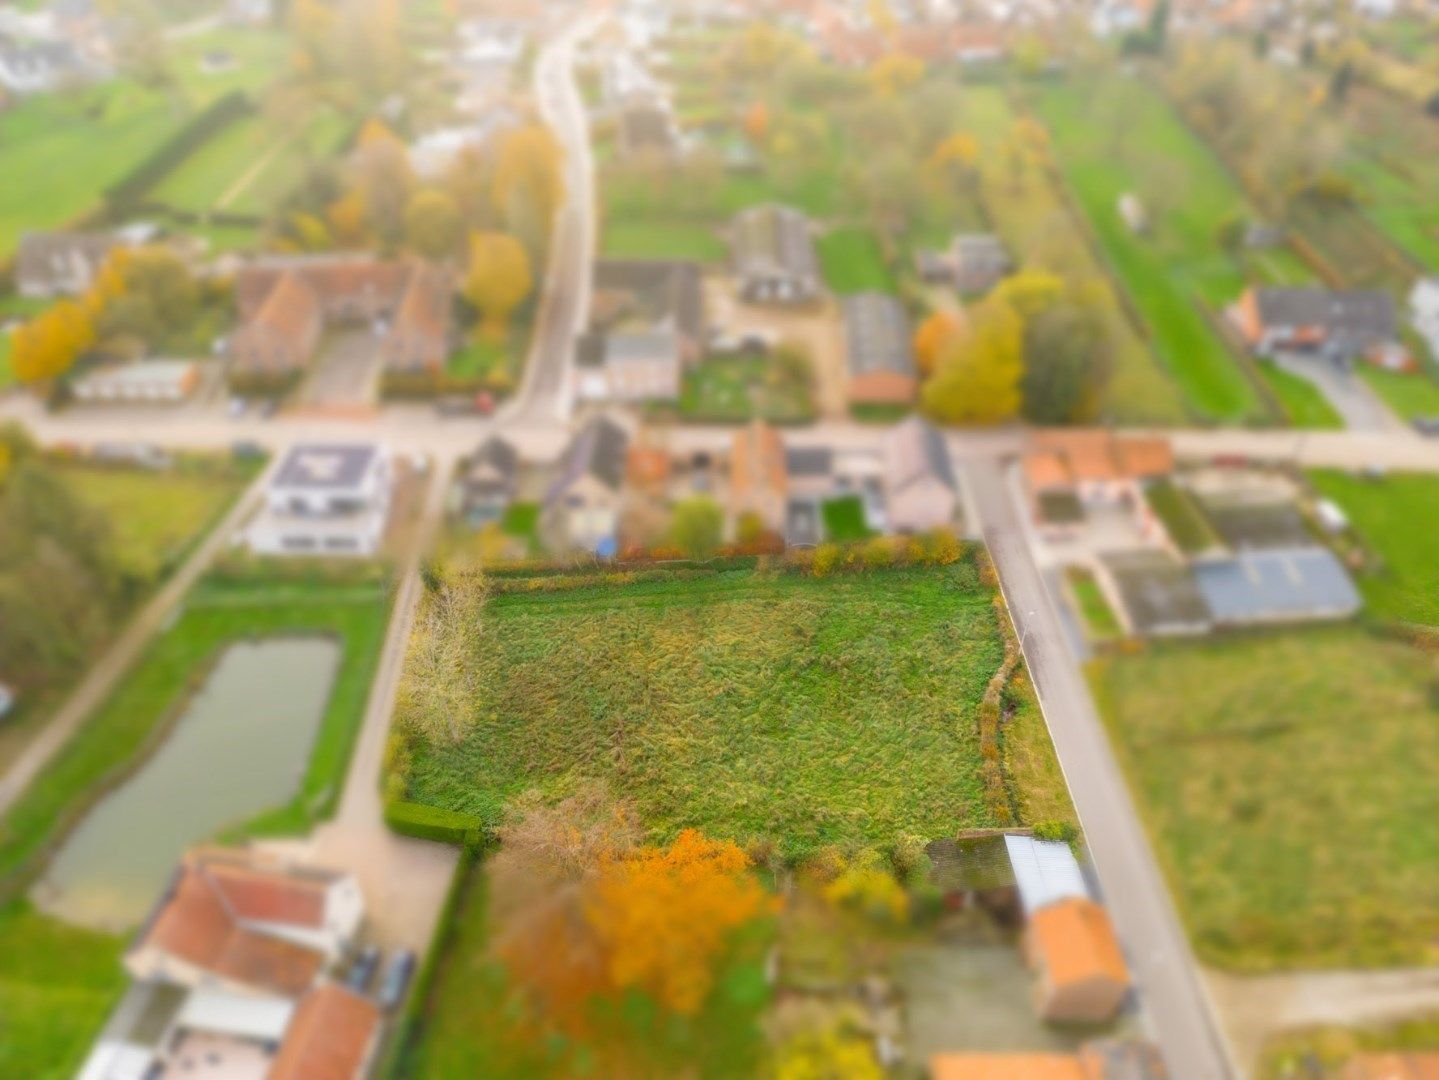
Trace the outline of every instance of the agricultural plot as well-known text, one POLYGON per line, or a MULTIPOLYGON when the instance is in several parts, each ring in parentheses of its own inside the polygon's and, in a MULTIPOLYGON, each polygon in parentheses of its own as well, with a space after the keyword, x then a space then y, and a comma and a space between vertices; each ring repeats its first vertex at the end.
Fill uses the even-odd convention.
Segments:
MULTIPOLYGON (((404 737, 403 762, 391 779, 408 800, 496 821, 510 800, 532 789, 556 799, 587 779, 601 779, 634 801, 642 821, 660 839, 689 826, 737 842, 767 837, 786 856, 799 858, 831 842, 885 846, 903 835, 930 838, 996 823, 986 799, 976 709, 1005 652, 991 592, 980 584, 973 561, 950 566, 853 573, 820 580, 798 572, 701 571, 614 578, 516 580, 509 590, 485 595, 462 591, 465 625, 473 626, 459 674, 467 687, 462 705, 425 673, 437 633, 432 624, 414 640, 396 722, 404 737)), ((1031 756, 1053 755, 1046 737, 1022 743, 1031 756)), ((1041 794, 1044 806, 1068 800, 1061 791, 1041 794)))
POLYGON ((1406 642, 1351 625, 1152 646, 1145 653, 1103 660, 1092 673, 1096 693, 1197 951, 1206 962, 1243 970, 1431 963, 1439 925, 1439 821, 1432 809, 1432 774, 1439 765, 1439 713, 1431 691, 1439 674, 1439 658, 1406 642))
POLYGON ((1176 383, 1156 360, 1124 311, 1120 299, 1044 170, 1026 165, 1006 150, 1017 119, 1000 88, 984 84, 967 87, 963 114, 956 119, 981 143, 978 162, 981 198, 995 226, 1022 264, 1049 269, 1092 294, 1104 317, 1115 352, 1115 367, 1105 411, 1119 421, 1176 423, 1186 418, 1185 400, 1176 383))
POLYGON ((1214 419, 1240 422, 1266 413, 1256 389, 1203 309, 1215 314, 1236 298, 1248 282, 1244 265, 1221 250, 1217 237, 1221 224, 1247 215, 1245 199, 1206 147, 1197 141, 1166 102, 1136 78, 1113 77, 1096 83, 1059 83, 1038 94, 1036 104, 1052 135, 1056 159, 1093 229, 1100 246, 1146 323, 1154 349, 1199 415, 1214 419), (1148 229, 1140 236, 1123 220, 1117 206, 1126 193, 1138 197, 1148 217, 1148 229))

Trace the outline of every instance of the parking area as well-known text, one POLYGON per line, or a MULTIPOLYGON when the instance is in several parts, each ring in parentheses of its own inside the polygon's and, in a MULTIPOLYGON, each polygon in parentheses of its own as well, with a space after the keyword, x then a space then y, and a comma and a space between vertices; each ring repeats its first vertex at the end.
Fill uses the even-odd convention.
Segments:
POLYGON ((313 369, 298 392, 297 405, 314 409, 348 409, 373 406, 376 402, 382 363, 380 350, 381 338, 366 328, 350 328, 329 335, 322 345, 313 369))

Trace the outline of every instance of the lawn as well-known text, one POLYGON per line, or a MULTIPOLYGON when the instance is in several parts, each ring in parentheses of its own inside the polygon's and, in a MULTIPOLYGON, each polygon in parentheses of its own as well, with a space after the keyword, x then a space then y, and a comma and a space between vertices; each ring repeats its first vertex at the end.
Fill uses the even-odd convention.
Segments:
POLYGON ((1096 261, 1085 238, 1045 172, 1036 168, 1013 168, 1005 149, 1017 119, 1000 86, 978 84, 966 87, 965 109, 955 122, 977 138, 981 146, 978 167, 982 200, 998 231, 1022 265, 1050 269, 1094 297, 1113 345, 1115 369, 1105 403, 1105 415, 1124 422, 1178 423, 1186 419, 1185 399, 1169 372, 1159 364, 1127 316, 1103 266, 1096 261))
POLYGON ((1331 627, 1151 646, 1145 653, 1099 661, 1092 673, 1096 694, 1198 952, 1205 962, 1246 970, 1434 963, 1439 936, 1439 818, 1433 807, 1433 775, 1439 767, 1439 710, 1434 699, 1439 656, 1355 626, 1331 627))
POLYGON ((0 1009, 0 1075, 35 1080, 62 1080, 75 1074, 93 1038, 123 991, 126 977, 119 961, 126 943, 123 937, 74 928, 38 913, 25 902, 13 902, 0 907, 0 1009))
POLYGON ((1089 570, 1072 566, 1066 573, 1066 578, 1086 631, 1091 640, 1100 642, 1113 640, 1123 635, 1123 627, 1104 595, 1094 576, 1089 570))
POLYGON ((517 386, 530 348, 532 321, 530 317, 521 315, 511 326, 508 332, 497 338, 486 335, 470 336, 459 350, 452 354, 447 362, 445 373, 448 378, 465 381, 476 380, 492 390, 508 392, 517 386))
POLYGON ((1038 111, 1048 125, 1058 161, 1112 268, 1122 281, 1148 327, 1157 354, 1176 379, 1194 410, 1206 418, 1239 422, 1264 415, 1264 403, 1222 337, 1207 320, 1200 305, 1216 310, 1235 299, 1246 284, 1243 265, 1225 255, 1215 238, 1220 224, 1248 211, 1243 196, 1209 150, 1192 135, 1167 102, 1138 79, 1117 77, 1094 83, 1067 80, 1049 87, 1037 97, 1038 111), (1117 203, 1126 192, 1136 192, 1151 214, 1151 232, 1137 236, 1118 214, 1117 203))
POLYGON ((642 820, 657 838, 690 826, 720 838, 770 838, 786 856, 801 857, 830 842, 884 846, 903 836, 931 838, 995 823, 984 801, 976 705, 1004 655, 993 599, 968 559, 947 568, 896 569, 818 579, 793 571, 684 572, 640 578, 534 579, 532 587, 490 594, 474 619, 472 650, 462 668, 467 705, 434 714, 434 689, 420 680, 413 651, 396 721, 406 740, 405 795, 413 801, 496 820, 509 800, 530 789, 557 798, 588 777, 608 782, 634 801, 642 820), (461 727, 459 738, 433 732, 461 727))
POLYGON ((1439 478, 1429 474, 1391 474, 1373 481, 1334 469, 1310 473, 1315 489, 1340 505, 1368 550, 1378 557, 1378 570, 1358 579, 1371 611, 1378 616, 1439 627, 1439 560, 1436 556, 1435 537, 1439 535, 1439 478))
POLYGON ((815 412, 813 390, 807 368, 803 373, 790 369, 763 355, 747 355, 734 357, 712 357, 687 370, 684 375, 678 407, 681 415, 691 422, 742 423, 758 417, 773 423, 799 423, 813 419, 815 412))
POLYGON ((880 250, 880 245, 871 231, 859 227, 844 227, 831 230, 819 239, 816 245, 816 251, 826 285, 835 295, 843 296, 869 291, 896 293, 897 286, 880 250))
POLYGON ((863 503, 859 496, 850 495, 827 500, 821 506, 821 515, 825 539, 835 542, 848 542, 865 539, 875 535, 866 523, 863 503))
POLYGON ((1290 424, 1295 427, 1325 429, 1342 429, 1345 423, 1322 392, 1308 379, 1280 368, 1271 362, 1261 361, 1258 365, 1259 374, 1279 401, 1290 424))
POLYGON ((1383 401, 1401 418, 1408 419, 1439 416, 1439 384, 1425 372, 1400 373, 1384 370, 1369 364, 1361 364, 1357 369, 1360 375, 1383 401))
POLYGON ((299 792, 291 805, 265 817, 263 832, 298 831, 331 811, 362 714, 387 621, 389 594, 384 583, 344 584, 304 583, 274 584, 216 579, 199 584, 178 620, 156 639, 114 692, 0 821, 0 890, 21 885, 49 849, 112 782, 142 756, 163 724, 174 717, 209 660, 234 641, 296 633, 329 634, 342 642, 342 659, 299 792))
POLYGON ((1146 501, 1173 541, 1184 553, 1195 554, 1216 545, 1219 539, 1203 511, 1186 489, 1170 480, 1164 479, 1151 484, 1145 491, 1146 501))
POLYGON ((687 259, 702 262, 721 262, 727 258, 728 248, 715 229, 706 224, 662 219, 638 219, 627 216, 615 216, 608 219, 603 230, 602 255, 608 258, 650 258, 687 259))

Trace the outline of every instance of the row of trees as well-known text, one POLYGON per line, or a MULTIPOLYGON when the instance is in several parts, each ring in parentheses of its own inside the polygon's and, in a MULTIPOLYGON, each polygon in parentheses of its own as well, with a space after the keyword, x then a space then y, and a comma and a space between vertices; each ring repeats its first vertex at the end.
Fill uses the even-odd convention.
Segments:
POLYGON ((1096 311, 1054 274, 1029 270, 1002 281, 982 302, 967 309, 964 318, 943 312, 932 316, 915 331, 916 362, 926 377, 920 397, 924 411, 940 421, 960 424, 1001 422, 1020 415, 1039 423, 1060 423, 1091 420, 1097 415, 1112 369, 1112 353, 1103 322, 1096 311))

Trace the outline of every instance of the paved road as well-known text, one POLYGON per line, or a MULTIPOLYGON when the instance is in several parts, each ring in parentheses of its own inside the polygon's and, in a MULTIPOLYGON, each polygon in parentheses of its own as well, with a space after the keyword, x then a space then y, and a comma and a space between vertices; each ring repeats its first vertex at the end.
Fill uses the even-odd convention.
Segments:
POLYGON ((1327 399, 1349 430, 1367 432, 1387 432, 1403 430, 1404 424, 1355 372, 1323 357, 1280 353, 1274 361, 1281 369, 1308 381, 1327 399))
POLYGON ((91 714, 111 694, 121 678, 127 673, 153 635, 164 626, 184 597, 240 525, 257 506, 276 463, 272 462, 239 498, 228 513, 124 629, 118 638, 89 669, 83 680, 0 779, 0 816, 6 812, 43 768, 69 740, 91 714))
POLYGON ((1026 660, 1109 907, 1137 979, 1143 1008, 1174 1077, 1211 1079, 1229 1076, 1233 1071, 1186 938, 1090 696, 1088 686, 1068 645, 1057 608, 1036 566, 1004 473, 998 461, 972 464, 966 472, 1026 660))
POLYGON ((503 419, 528 423, 554 423, 568 419, 572 405, 570 370, 574 341, 588 320, 596 239, 594 168, 587 115, 574 75, 575 47, 599 25, 596 15, 569 24, 541 50, 534 68, 534 91, 542 117, 565 151, 565 199, 554 222, 546 279, 538 311, 531 350, 519 392, 500 412, 503 419))

